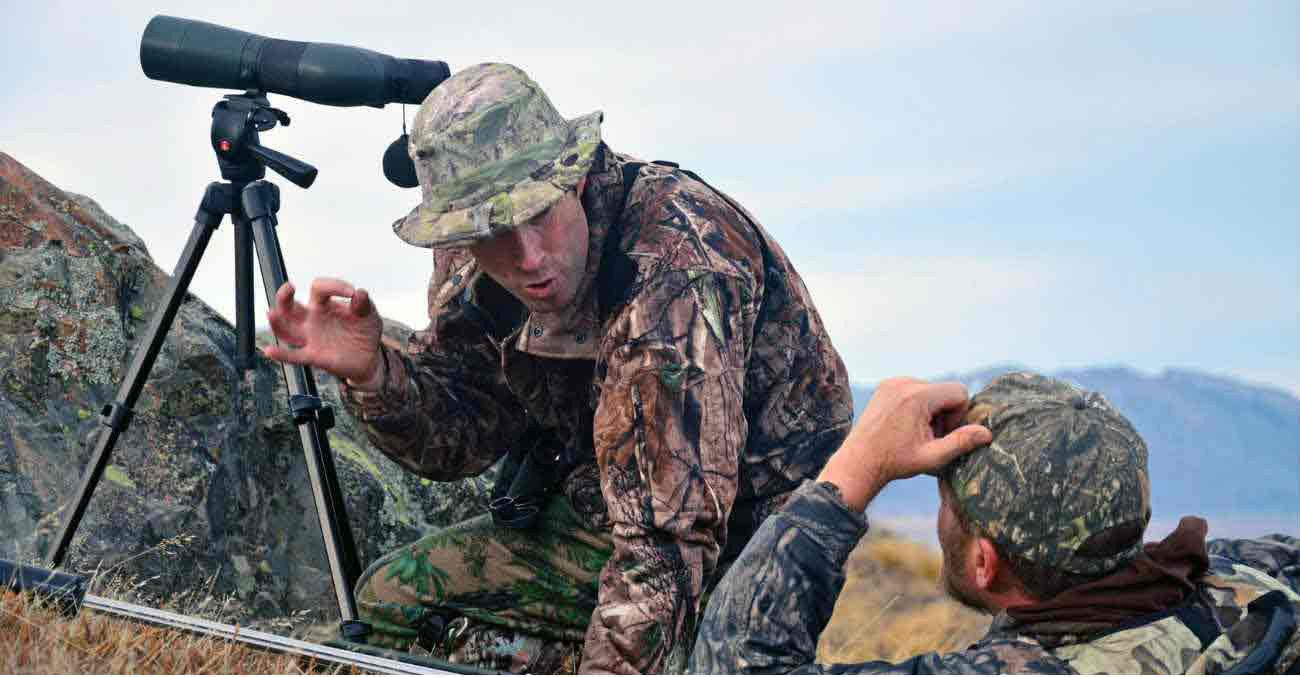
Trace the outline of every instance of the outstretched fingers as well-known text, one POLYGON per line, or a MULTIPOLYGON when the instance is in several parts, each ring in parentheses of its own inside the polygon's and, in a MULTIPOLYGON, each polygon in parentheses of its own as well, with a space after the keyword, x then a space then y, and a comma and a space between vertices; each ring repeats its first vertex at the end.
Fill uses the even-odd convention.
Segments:
POLYGON ((354 287, 349 283, 341 279, 323 277, 313 280, 309 296, 309 303, 316 306, 323 306, 329 302, 332 297, 352 298, 355 292, 354 287))
POLYGON ((307 315, 306 308, 294 301, 294 286, 286 281, 276 292, 274 305, 267 312, 267 317, 272 331, 278 340, 300 346, 306 342, 302 327, 307 315))
POLYGON ((268 359, 283 363, 308 366, 315 366, 311 355, 306 350, 299 348, 292 348, 284 344, 276 345, 272 344, 262 348, 262 354, 268 359))
POLYGON ((289 306, 293 303, 294 296, 296 289, 292 282, 286 280, 276 292, 275 299, 275 305, 279 308, 285 308, 289 306))
POLYGON ((374 312, 374 305, 365 289, 356 289, 351 299, 350 310, 353 315, 360 318, 366 318, 374 312))
POLYGON ((301 320, 291 318, 288 314, 273 308, 266 314, 273 334, 282 343, 297 345, 304 345, 308 343, 307 337, 301 320))
POLYGON ((296 321, 305 317, 307 312, 306 307, 296 301, 294 297, 296 290, 295 286, 290 282, 286 282, 277 290, 271 310, 296 321))

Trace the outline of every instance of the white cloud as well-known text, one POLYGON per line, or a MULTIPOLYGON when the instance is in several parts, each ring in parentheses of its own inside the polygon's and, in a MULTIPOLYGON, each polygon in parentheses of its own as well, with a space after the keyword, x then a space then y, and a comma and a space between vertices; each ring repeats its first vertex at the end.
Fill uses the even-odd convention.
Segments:
MULTIPOLYGON (((1238 126, 1298 109, 1293 72, 1218 64, 1243 36, 1227 36, 1196 63, 1156 59, 1147 44, 1116 45, 1114 27, 1145 14, 1174 17, 1227 11, 1170 4, 1068 6, 1014 3, 773 2, 644 6, 618 3, 596 9, 540 3, 482 7, 467 3, 255 3, 236 8, 182 1, 160 11, 280 38, 353 44, 398 56, 444 59, 457 69, 487 59, 519 63, 543 85, 564 115, 606 110, 605 136, 621 151, 682 161, 733 193, 771 227, 809 207, 832 211, 921 204, 950 194, 988 190, 1096 162, 1097 152, 1141 153, 1151 129, 1231 121, 1238 126)), ((1234 280, 1231 272, 1153 275, 1067 259, 960 256, 900 260, 841 250, 834 261, 798 261, 853 372, 861 380, 906 372, 926 374, 1015 359, 1048 368, 1130 358, 1157 367, 1162 347, 1173 345, 1192 355, 1195 336, 1223 330, 1218 318, 1243 318, 1263 327, 1264 308, 1294 308, 1295 279, 1234 280), (844 259, 862 261, 847 274, 844 259)), ((144 237, 160 267, 173 268, 204 186, 218 177, 207 139, 208 111, 224 92, 146 80, 137 62, 140 33, 158 6, 145 3, 40 3, 23 7, 14 25, 23 29, 0 47, 0 71, 13 86, 0 93, 0 147, 65 189, 89 194, 144 237)), ((318 275, 340 275, 372 290, 382 311, 416 327, 423 325, 428 252, 403 245, 388 225, 411 208, 419 192, 393 189, 379 173, 379 155, 399 130, 399 109, 337 109, 272 95, 295 122, 262 137, 266 144, 319 166, 318 184, 306 192, 272 176, 284 192, 280 232, 289 271, 300 282, 318 275)), ((228 315, 234 305, 229 227, 215 237, 191 290, 228 315)), ((786 248, 799 234, 779 229, 786 248)), ((965 227, 953 239, 972 240, 965 227)))

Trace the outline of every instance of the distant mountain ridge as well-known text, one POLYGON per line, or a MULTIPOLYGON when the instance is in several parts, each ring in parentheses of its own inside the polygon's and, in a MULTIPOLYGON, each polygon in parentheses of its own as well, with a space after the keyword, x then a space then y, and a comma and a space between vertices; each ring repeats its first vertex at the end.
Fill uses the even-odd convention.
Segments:
MULTIPOLYGON (((1049 372, 1046 373, 1102 394, 1129 419, 1148 444, 1151 479, 1154 518, 1167 524, 1188 513, 1206 517, 1220 535, 1226 535, 1214 525, 1235 524, 1248 531, 1253 524, 1292 525, 1288 532, 1300 535, 1300 399, 1285 390, 1192 370, 1170 369, 1151 376, 1121 365, 1049 372)), ((873 504, 872 513, 888 521, 890 516, 931 516, 938 505, 932 478, 918 478, 894 484, 873 504)), ((1001 373, 1027 369, 1018 365, 1002 365, 963 373, 942 375, 930 380, 954 380, 964 383, 973 393, 1001 373)), ((855 406, 859 412, 866 406, 874 386, 854 386, 855 406)))

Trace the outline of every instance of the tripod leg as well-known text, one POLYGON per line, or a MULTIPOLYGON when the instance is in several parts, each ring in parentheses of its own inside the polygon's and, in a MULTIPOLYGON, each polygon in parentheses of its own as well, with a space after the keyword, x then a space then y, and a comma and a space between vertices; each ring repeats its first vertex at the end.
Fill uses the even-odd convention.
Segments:
MULTIPOLYGON (((299 429, 328 562, 340 610, 342 635, 347 639, 361 642, 369 631, 369 626, 358 620, 353 589, 360 575, 360 566, 325 430, 333 424, 332 410, 322 406, 311 370, 305 367, 286 364, 282 366, 290 396, 290 407, 299 429)), ((275 212, 278 207, 278 191, 274 185, 263 181, 255 181, 244 188, 241 195, 242 213, 253 236, 268 304, 274 305, 276 292, 288 279, 275 227, 275 212)))
POLYGON ((235 361, 237 368, 242 371, 254 368, 254 312, 252 276, 253 266, 253 244, 251 232, 246 223, 235 220, 235 229, 236 331, 236 350, 235 361))
POLYGON ((150 323, 145 343, 137 349, 113 402, 102 408, 100 421, 108 429, 101 432, 75 499, 69 508, 48 559, 54 568, 61 566, 93 492, 107 466, 113 448, 118 438, 128 427, 134 406, 164 341, 212 234, 232 201, 233 193, 229 185, 213 183, 208 186, 189 238, 168 287, 165 304, 156 311, 150 323))

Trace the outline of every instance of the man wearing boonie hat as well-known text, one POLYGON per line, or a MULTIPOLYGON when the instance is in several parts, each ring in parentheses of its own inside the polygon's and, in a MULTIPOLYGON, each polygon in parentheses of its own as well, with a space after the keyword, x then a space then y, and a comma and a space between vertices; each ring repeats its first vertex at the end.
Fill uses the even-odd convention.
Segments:
POLYGON ((489 516, 449 527, 380 558, 362 575, 357 594, 360 615, 373 625, 371 641, 403 649, 417 643, 493 670, 552 672, 574 668, 603 672, 678 672, 684 669, 707 593, 756 528, 802 481, 815 475, 852 426, 852 403, 846 373, 800 278, 781 249, 745 210, 694 174, 671 163, 645 163, 612 151, 600 138, 601 113, 562 119, 537 84, 512 65, 482 64, 459 72, 431 92, 415 118, 409 146, 423 193, 423 201, 393 228, 403 241, 433 250, 428 327, 401 350, 380 343, 382 324, 368 293, 338 279, 317 279, 307 304, 295 303, 291 284, 281 289, 269 319, 283 346, 265 350, 272 359, 321 367, 340 377, 343 399, 376 445, 405 467, 429 479, 451 480, 479 474, 503 458, 489 516))
POLYGON ((1100 395, 1033 373, 1009 373, 996 379, 969 401, 964 386, 897 379, 881 384, 855 428, 815 482, 806 482, 784 507, 763 524, 711 596, 690 664, 691 671, 712 673, 832 672, 839 673, 1127 673, 1132 674, 1293 672, 1300 667, 1300 539, 1278 535, 1250 540, 1206 540, 1207 523, 1198 517, 1184 517, 1175 531, 1159 543, 1141 543, 1151 513, 1146 445, 1131 424, 1100 395), (938 524, 945 589, 961 603, 995 616, 985 637, 964 650, 948 654, 926 653, 897 663, 817 664, 816 647, 844 582, 843 563, 867 529, 863 510, 888 482, 923 473, 938 474, 941 502, 938 524))

